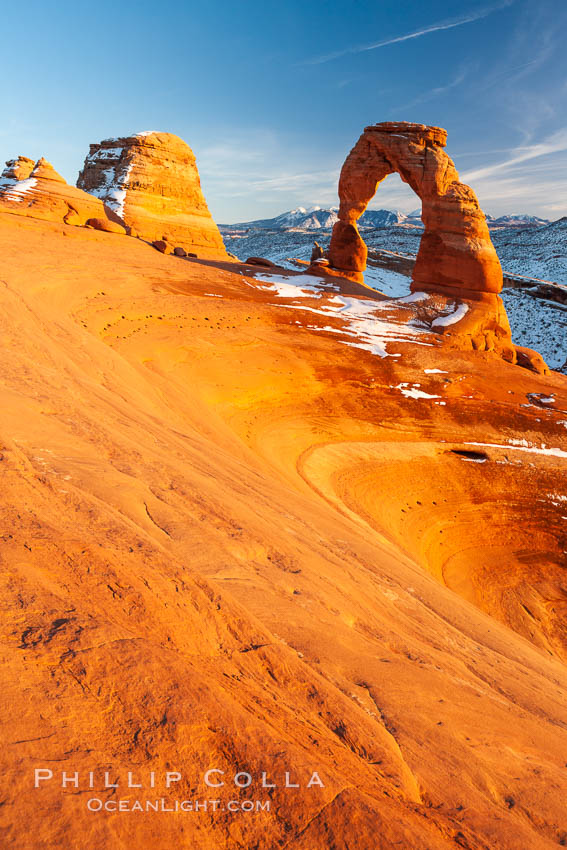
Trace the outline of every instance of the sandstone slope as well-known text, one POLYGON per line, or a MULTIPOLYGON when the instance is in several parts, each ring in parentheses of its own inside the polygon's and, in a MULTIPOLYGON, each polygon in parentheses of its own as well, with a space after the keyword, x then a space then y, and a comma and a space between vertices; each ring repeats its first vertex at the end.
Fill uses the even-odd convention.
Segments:
MULTIPOLYGON (((353 282, 268 273, 247 266, 164 257, 140 241, 0 212, 2 359, 1 451, 3 686, 0 696, 4 774, 0 819, 4 846, 24 850, 211 847, 306 850, 395 848, 541 850, 567 843, 564 813, 567 734, 565 605, 567 384, 563 375, 536 375, 481 352, 448 350, 419 314, 419 301, 389 302, 353 282), (271 813, 128 814, 88 812, 89 789, 32 784, 34 767, 73 771, 108 770, 112 778, 181 768, 185 777, 171 798, 210 799, 200 777, 207 767, 249 771, 259 779, 253 790, 220 789, 215 798, 271 799, 271 813), (282 789, 285 770, 304 783, 312 770, 319 771, 325 788, 282 789), (281 783, 269 792, 258 787, 263 769, 281 783)), ((104 799, 164 796, 121 788, 95 792, 104 799)))

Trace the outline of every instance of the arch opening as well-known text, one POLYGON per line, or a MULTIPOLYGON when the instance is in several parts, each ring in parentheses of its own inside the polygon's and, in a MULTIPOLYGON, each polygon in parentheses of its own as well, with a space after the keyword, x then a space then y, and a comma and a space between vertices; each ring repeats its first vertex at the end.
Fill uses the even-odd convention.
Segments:
POLYGON ((404 183, 397 171, 392 171, 384 180, 377 189, 376 193, 369 203, 366 212, 373 212, 379 210, 386 210, 399 213, 405 216, 411 216, 412 220, 415 218, 420 219, 421 209, 421 200, 408 184, 404 183))

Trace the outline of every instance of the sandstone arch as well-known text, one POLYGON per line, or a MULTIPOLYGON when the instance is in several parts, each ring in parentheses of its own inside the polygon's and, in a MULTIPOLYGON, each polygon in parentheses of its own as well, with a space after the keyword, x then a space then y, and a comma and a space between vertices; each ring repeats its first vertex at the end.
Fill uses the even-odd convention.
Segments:
POLYGON ((358 231, 357 222, 381 183, 389 174, 397 172, 421 200, 424 230, 412 276, 411 289, 464 304, 453 318, 433 321, 432 329, 445 335, 452 346, 495 352, 510 362, 519 363, 539 372, 546 372, 547 368, 540 355, 512 344, 510 327, 503 302, 499 296, 503 283, 502 268, 491 240, 484 214, 472 189, 461 182, 453 162, 445 151, 447 132, 442 128, 406 122, 384 122, 367 127, 344 162, 339 181, 339 220, 334 227, 328 253, 330 268, 360 280, 366 266, 367 248, 358 231))
POLYGON ((481 293, 498 294, 502 288, 502 273, 499 260, 491 241, 484 214, 472 189, 461 182, 453 162, 444 150, 448 133, 441 128, 403 122, 387 122, 367 127, 343 165, 339 183, 339 220, 334 228, 329 253, 330 264, 337 269, 353 272, 363 271, 366 266, 366 247, 358 232, 356 224, 381 183, 389 173, 397 172, 422 201, 422 218, 425 227, 413 275, 412 289, 439 291, 468 298, 478 298, 481 293))

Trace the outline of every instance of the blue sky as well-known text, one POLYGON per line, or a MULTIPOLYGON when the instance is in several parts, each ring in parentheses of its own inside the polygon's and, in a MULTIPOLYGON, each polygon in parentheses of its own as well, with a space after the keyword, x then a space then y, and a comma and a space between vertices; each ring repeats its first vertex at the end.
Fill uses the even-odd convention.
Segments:
MULTIPOLYGON (((299 205, 336 205, 337 179, 343 160, 366 125, 386 120, 406 120, 444 126, 449 134, 447 149, 465 182, 471 183, 487 213, 529 212, 553 219, 567 214, 567 0, 326 0, 252 0, 209 2, 131 0, 86 2, 30 0, 2 40, 0 155, 3 160, 19 154, 47 158, 71 183, 75 180, 91 141, 145 129, 174 132, 187 141, 195 153, 209 207, 219 223, 274 215, 299 205)), ((415 209, 420 203, 394 174, 383 183, 370 206, 415 209)))

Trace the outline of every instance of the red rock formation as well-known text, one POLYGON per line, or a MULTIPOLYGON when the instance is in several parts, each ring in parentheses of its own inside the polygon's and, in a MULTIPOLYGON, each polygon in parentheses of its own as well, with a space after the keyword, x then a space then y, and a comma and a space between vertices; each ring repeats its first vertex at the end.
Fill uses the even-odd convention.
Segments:
POLYGON ((499 261, 490 239, 485 217, 472 190, 460 182, 455 166, 444 150, 447 133, 440 128, 402 122, 388 122, 367 127, 345 162, 340 176, 339 189, 340 200, 339 221, 335 226, 329 253, 332 266, 351 271, 364 271, 366 252, 356 227, 356 222, 374 195, 379 184, 389 173, 398 172, 403 181, 409 184, 422 201, 422 217, 425 227, 414 273, 414 289, 437 291, 474 297, 479 292, 498 293, 502 287, 502 275, 499 261))
POLYGON ((0 184, 0 206, 9 212, 52 221, 62 221, 68 224, 83 226, 88 223, 97 229, 125 234, 126 230, 122 221, 115 213, 100 200, 81 190, 67 184, 65 180, 53 167, 49 162, 42 158, 31 169, 32 161, 25 157, 18 157, 18 159, 9 161, 2 175, 3 180, 0 184))
MULTIPOLYGON (((433 329, 448 336, 452 345, 496 352, 511 362, 517 362, 517 353, 511 341, 510 328, 503 304, 498 295, 502 288, 502 272, 499 260, 491 241, 484 214, 472 189, 461 182, 454 164, 444 150, 448 133, 441 128, 403 122, 387 122, 367 127, 344 163, 339 180, 339 220, 334 227, 329 252, 331 266, 357 278, 366 267, 367 251, 356 224, 381 183, 389 173, 397 172, 404 182, 408 183, 422 201, 422 219, 425 227, 413 273, 411 290, 442 296, 434 304, 443 315, 452 311, 452 317, 444 315, 433 321, 433 329), (465 307, 460 309, 453 303, 455 299, 465 307)), ((538 354, 524 350, 521 356, 521 363, 539 372, 547 368, 538 354)))
POLYGON ((97 144, 92 144, 77 182, 79 187, 102 199, 118 213, 137 235, 151 242, 165 240, 206 258, 227 258, 221 234, 210 214, 202 191, 194 154, 185 142, 173 134, 150 132, 105 140, 97 144))

